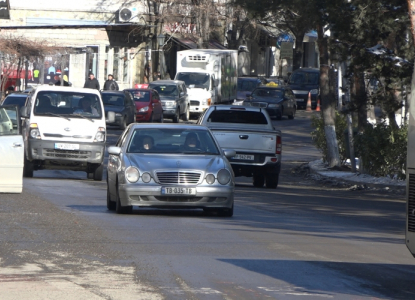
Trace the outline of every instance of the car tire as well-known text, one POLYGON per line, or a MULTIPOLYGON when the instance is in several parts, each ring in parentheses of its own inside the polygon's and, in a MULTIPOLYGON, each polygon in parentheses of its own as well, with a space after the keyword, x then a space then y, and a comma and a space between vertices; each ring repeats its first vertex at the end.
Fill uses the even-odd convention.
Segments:
POLYGON ((187 106, 186 111, 183 115, 183 121, 189 121, 190 119, 190 115, 189 106, 188 108, 187 106))
POLYGON ((132 206, 122 206, 120 201, 118 189, 118 185, 116 188, 116 193, 115 210, 117 214, 131 214, 132 212, 132 206))
POLYGON ((179 109, 177 109, 175 115, 174 114, 172 121, 173 119, 173 123, 179 123, 179 119, 180 117, 179 113, 179 109))
POLYGON ((218 215, 222 217, 232 217, 233 215, 234 210, 234 206, 233 203, 231 208, 227 208, 221 209, 218 211, 218 215))
POLYGON ((24 161, 24 171, 23 173, 24 177, 31 178, 33 177, 34 167, 34 163, 27 160, 25 156, 24 161))
POLYGON ((127 126, 127 123, 126 116, 124 116, 120 123, 120 129, 124 130, 127 126))
POLYGON ((290 120, 294 119, 296 112, 296 108, 294 108, 294 112, 293 110, 292 115, 291 113, 288 117, 288 119, 292 119, 290 120))
POLYGON ((279 174, 268 174, 265 180, 266 188, 272 189, 276 189, 278 186, 279 178, 279 174))
POLYGON ((254 187, 261 188, 264 186, 265 178, 266 177, 262 174, 254 174, 253 177, 253 183, 254 187))
POLYGON ((93 177, 94 181, 102 181, 103 177, 103 164, 101 164, 94 170, 93 175, 93 177))
POLYGON ((114 211, 116 208, 116 202, 112 201, 110 195, 108 184, 107 182, 107 209, 111 211, 114 211))

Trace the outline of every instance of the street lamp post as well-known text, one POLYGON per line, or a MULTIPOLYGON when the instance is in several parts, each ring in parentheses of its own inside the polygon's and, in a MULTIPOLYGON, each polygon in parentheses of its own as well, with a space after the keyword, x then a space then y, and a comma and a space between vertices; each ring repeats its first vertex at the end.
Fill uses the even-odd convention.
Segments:
POLYGON ((158 52, 159 58, 159 65, 158 63, 159 70, 158 74, 160 74, 160 78, 158 79, 161 79, 162 75, 164 78, 164 70, 163 66, 164 62, 164 55, 163 48, 165 41, 165 35, 161 33, 157 36, 157 40, 159 53, 158 52), (162 58, 163 56, 163 60, 162 58))

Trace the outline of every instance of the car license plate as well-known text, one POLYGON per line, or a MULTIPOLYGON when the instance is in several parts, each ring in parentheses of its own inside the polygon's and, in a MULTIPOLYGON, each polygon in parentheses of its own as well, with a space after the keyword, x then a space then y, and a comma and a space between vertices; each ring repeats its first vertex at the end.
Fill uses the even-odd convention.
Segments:
POLYGON ((176 187, 162 187, 161 192, 161 194, 166 195, 166 194, 171 195, 195 195, 196 193, 196 189, 194 188, 176 187))
POLYGON ((304 102, 304 99, 302 99, 296 98, 296 101, 299 102, 304 102))
POLYGON ((73 144, 59 143, 55 143, 55 149, 66 150, 79 150, 79 144, 73 144))
POLYGON ((236 154, 233 158, 233 159, 242 160, 254 160, 254 155, 237 154, 236 154))

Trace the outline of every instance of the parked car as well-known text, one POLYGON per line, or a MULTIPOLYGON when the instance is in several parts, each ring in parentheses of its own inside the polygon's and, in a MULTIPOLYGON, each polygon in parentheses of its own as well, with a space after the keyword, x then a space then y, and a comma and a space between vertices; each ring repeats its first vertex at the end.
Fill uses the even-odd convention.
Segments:
POLYGON ((25 105, 26 100, 28 96, 28 94, 26 93, 20 93, 16 92, 10 94, 2 101, 1 105, 16 105, 20 108, 25 105))
POLYGON ((279 87, 263 86, 255 89, 251 94, 247 94, 247 99, 243 103, 243 105, 256 107, 265 108, 268 113, 271 117, 274 116, 278 120, 282 119, 284 115, 290 119, 294 119, 297 107, 296 100, 292 90, 286 87, 279 87))
POLYGON ((129 126, 121 136, 116 145, 108 148, 109 155, 107 173, 107 208, 118 213, 132 213, 132 206, 164 208, 200 208, 206 211, 215 211, 220 215, 228 217, 233 216, 234 202, 234 178, 231 166, 227 158, 236 155, 235 150, 221 150, 209 129, 205 126, 185 124, 135 124, 129 126))
POLYGON ((164 118, 172 119, 174 123, 178 123, 181 117, 184 121, 188 121, 190 116, 190 105, 188 97, 187 89, 184 81, 176 80, 158 80, 150 83, 149 88, 157 91, 160 97, 162 103, 163 111, 164 118))
POLYGON ((288 85, 292 90, 295 96, 298 108, 299 107, 305 108, 307 104, 308 99, 308 95, 310 92, 311 100, 311 105, 313 108, 317 106, 317 100, 319 96, 319 83, 320 73, 319 69, 313 68, 300 68, 293 72, 289 78, 288 85))
POLYGON ((0 108, 0 181, 0 193, 21 193, 23 186, 24 147, 24 144, 20 129, 21 123, 17 121, 18 109, 15 105, 1 105, 0 108))
POLYGON ((136 109, 136 122, 151 122, 151 123, 156 121, 162 123, 164 122, 163 111, 162 105, 158 94, 156 90, 152 89, 127 89, 123 91, 126 91, 130 93, 135 103, 136 109))
POLYGON ((265 79, 257 77, 238 77, 237 86, 237 96, 233 104, 236 105, 242 105, 243 101, 245 100, 246 96, 247 93, 251 93, 253 90, 261 85, 268 83, 265 79))
POLYGON ((115 112, 115 121, 112 123, 107 123, 107 125, 114 125, 118 126, 122 129, 126 128, 128 124, 136 122, 136 106, 131 94, 126 91, 102 91, 101 94, 106 115, 110 111, 115 112))

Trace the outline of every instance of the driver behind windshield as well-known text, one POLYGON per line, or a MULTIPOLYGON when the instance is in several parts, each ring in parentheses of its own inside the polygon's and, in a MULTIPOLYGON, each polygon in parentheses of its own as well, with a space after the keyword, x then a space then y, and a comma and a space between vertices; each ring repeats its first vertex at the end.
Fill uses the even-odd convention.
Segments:
POLYGON ((74 111, 74 114, 91 114, 94 116, 99 116, 98 112, 95 108, 91 106, 92 101, 91 100, 89 97, 85 96, 79 100, 79 104, 80 104, 79 108, 74 111))

